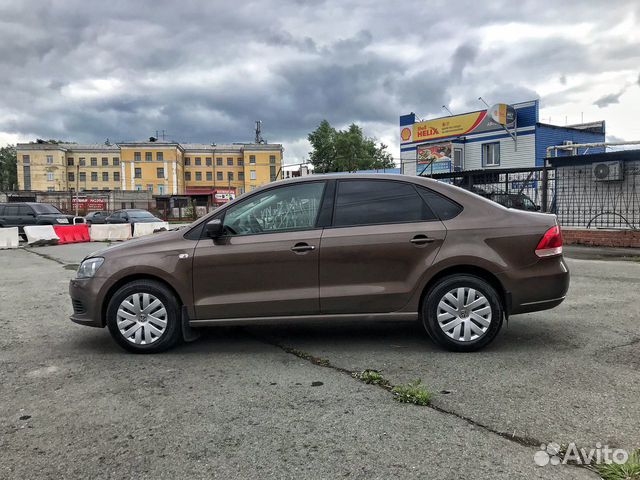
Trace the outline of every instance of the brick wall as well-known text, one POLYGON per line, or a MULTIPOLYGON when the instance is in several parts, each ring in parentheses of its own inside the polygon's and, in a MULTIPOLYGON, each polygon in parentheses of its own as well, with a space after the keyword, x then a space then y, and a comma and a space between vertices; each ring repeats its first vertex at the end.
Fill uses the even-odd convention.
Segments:
POLYGON ((568 245, 573 245, 573 244, 594 246, 617 247, 636 247, 640 248, 640 230, 614 230, 592 229, 574 229, 562 228, 564 244, 568 245))

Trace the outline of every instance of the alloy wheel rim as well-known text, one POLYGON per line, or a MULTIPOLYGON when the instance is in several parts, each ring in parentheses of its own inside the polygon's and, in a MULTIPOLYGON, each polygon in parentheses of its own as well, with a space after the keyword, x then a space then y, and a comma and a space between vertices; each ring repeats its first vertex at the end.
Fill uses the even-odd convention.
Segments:
POLYGON ((460 287, 451 290, 444 295, 438 304, 437 311, 437 321, 442 331, 449 337, 459 342, 470 342, 478 339, 486 333, 491 323, 492 315, 491 305, 486 297, 476 289, 465 287, 460 287))
POLYGON ((123 300, 120 305, 117 311, 117 326, 120 333, 127 341, 137 345, 146 345, 151 344, 159 340, 163 335, 167 327, 167 312, 165 307, 159 299, 150 293, 134 293, 123 300))

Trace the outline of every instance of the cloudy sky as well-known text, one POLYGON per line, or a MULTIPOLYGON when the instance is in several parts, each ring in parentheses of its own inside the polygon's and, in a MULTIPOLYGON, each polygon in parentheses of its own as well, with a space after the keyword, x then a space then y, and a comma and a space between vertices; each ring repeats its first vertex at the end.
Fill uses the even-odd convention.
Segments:
POLYGON ((413 111, 423 118, 442 116, 444 103, 456 114, 481 108, 478 95, 493 103, 541 99, 541 121, 562 124, 605 119, 610 139, 640 140, 640 1, 455 1, 391 2, 384 0, 287 1, 281 0, 242 1, 82 0, 48 1, 0 0, 0 145, 39 138, 58 138, 82 143, 142 139, 164 128, 169 138, 182 142, 217 142, 252 141, 253 120, 263 120, 263 135, 269 142, 284 143, 286 161, 293 164, 308 157, 307 135, 324 117, 339 128, 355 121, 364 126, 366 133, 388 143, 394 156, 398 157, 398 115, 413 111))

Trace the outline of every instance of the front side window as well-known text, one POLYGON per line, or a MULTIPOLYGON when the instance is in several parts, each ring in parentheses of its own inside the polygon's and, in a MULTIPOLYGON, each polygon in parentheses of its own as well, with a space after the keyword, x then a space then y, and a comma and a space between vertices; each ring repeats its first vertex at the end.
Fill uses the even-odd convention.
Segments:
POLYGON ((488 143, 482 145, 482 155, 484 166, 488 167, 493 166, 500 166, 500 145, 499 141, 494 143, 488 143))
POLYGON ((417 222, 434 220, 435 216, 429 209, 411 184, 394 181, 364 180, 347 180, 338 182, 338 187, 334 218, 334 226, 349 226, 417 222))
POLYGON ((256 195, 229 208, 225 215, 224 221, 225 231, 231 235, 247 235, 292 230, 314 229, 324 189, 324 182, 310 182, 308 183, 271 189, 256 195))

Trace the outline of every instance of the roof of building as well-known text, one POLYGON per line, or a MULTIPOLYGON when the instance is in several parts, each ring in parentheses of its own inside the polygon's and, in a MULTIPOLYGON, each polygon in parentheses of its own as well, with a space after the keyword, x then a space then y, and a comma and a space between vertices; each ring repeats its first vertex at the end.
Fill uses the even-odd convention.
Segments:
POLYGON ((196 152, 240 152, 244 150, 259 151, 265 151, 282 150, 282 144, 259 144, 243 143, 221 144, 217 144, 213 145, 209 144, 187 143, 189 144, 181 144, 185 151, 196 152))
POLYGON ((603 134, 605 133, 605 121, 596 121, 594 122, 584 123, 580 124, 566 125, 564 126, 560 125, 556 125, 538 122, 537 126, 541 126, 548 127, 558 129, 567 129, 576 130, 584 132, 596 133, 603 134))
POLYGON ((19 150, 53 150, 70 151, 68 150, 77 151, 97 151, 95 152, 104 151, 118 151, 119 149, 118 145, 94 144, 58 143, 42 143, 32 142, 30 143, 18 143, 15 147, 19 150))
POLYGON ((84 151, 118 151, 121 146, 130 147, 160 147, 164 146, 171 147, 176 147, 185 151, 196 152, 215 152, 226 153, 248 151, 264 151, 283 150, 282 144, 261 144, 243 143, 221 144, 212 145, 210 144, 189 143, 183 144, 177 142, 160 140, 154 141, 147 140, 145 141, 135 141, 119 142, 116 144, 87 144, 65 143, 38 143, 34 142, 17 144, 18 150, 41 150, 84 151))
POLYGON ((619 151, 598 153, 567 156, 549 157, 548 161, 553 167, 561 166, 580 165, 589 164, 597 162, 618 161, 640 161, 640 149, 636 149, 632 150, 623 150, 619 151))

